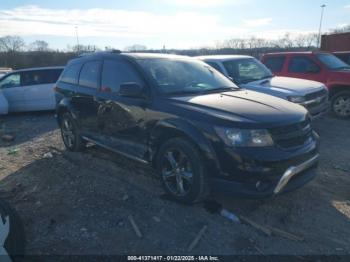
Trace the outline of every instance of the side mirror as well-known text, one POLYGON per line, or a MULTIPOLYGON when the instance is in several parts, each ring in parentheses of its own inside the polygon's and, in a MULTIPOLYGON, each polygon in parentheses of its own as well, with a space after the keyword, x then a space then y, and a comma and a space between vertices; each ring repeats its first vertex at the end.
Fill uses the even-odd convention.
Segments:
POLYGON ((118 94, 123 97, 138 98, 144 98, 144 88, 137 83, 132 82, 128 82, 126 83, 122 83, 120 86, 118 94))

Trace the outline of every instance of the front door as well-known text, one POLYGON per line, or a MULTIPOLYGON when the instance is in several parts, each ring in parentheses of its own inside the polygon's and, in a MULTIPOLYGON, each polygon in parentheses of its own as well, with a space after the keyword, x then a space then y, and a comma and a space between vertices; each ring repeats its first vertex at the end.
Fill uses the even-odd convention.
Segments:
POLYGON ((293 56, 289 58, 288 67, 288 76, 291 77, 310 80, 321 82, 325 82, 324 75, 322 72, 323 68, 314 61, 314 60, 309 57, 305 56, 293 56))
POLYGON ((108 145, 121 152, 139 158, 143 158, 147 151, 147 140, 145 122, 147 103, 145 98, 130 98, 118 96, 118 92, 121 84, 133 82, 138 84, 146 88, 145 83, 136 68, 129 61, 119 58, 118 59, 104 60, 101 76, 101 87, 99 91, 96 95, 96 99, 99 103, 98 112, 98 123, 101 136, 100 137, 104 144, 108 145))
POLYGON ((16 112, 25 111, 26 107, 25 102, 25 97, 23 93, 23 88, 21 85, 21 75, 18 71, 17 73, 13 73, 6 76, 0 81, 0 88, 2 91, 8 103, 8 111, 11 112, 16 112))

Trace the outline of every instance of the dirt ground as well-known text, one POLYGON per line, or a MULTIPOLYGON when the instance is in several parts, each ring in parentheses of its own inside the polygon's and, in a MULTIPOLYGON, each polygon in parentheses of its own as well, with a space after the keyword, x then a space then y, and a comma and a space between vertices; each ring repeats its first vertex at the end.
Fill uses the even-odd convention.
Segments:
POLYGON ((253 226, 243 223, 233 223, 217 214, 210 214, 200 204, 193 206, 184 206, 162 198, 163 191, 152 169, 94 146, 89 147, 84 153, 73 153, 65 151, 55 120, 50 112, 3 116, 1 132, 8 132, 16 135, 16 139, 10 143, 0 142, 0 196, 12 204, 21 216, 26 230, 28 254, 176 254, 266 254, 312 255, 319 254, 350 254, 350 121, 343 121, 328 117, 315 123, 315 128, 321 137, 321 158, 318 177, 303 188, 291 193, 264 200, 250 200, 234 199, 219 195, 214 198, 237 215, 242 215, 261 225, 273 227, 291 233, 303 239, 293 240, 279 234, 268 235, 253 226), (205 224, 208 230, 190 253, 187 248, 205 224), (128 218, 131 214, 142 233, 142 238, 137 236, 128 218))

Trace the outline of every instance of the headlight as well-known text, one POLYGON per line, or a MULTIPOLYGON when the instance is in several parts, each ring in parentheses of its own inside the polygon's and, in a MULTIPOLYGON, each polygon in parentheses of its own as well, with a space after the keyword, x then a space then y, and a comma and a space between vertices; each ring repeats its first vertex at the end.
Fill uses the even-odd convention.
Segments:
POLYGON ((302 96, 289 96, 288 99, 290 102, 297 103, 301 103, 305 102, 305 98, 302 96))
POLYGON ((268 131, 264 129, 256 130, 244 129, 226 128, 218 127, 214 127, 219 137, 224 141, 226 145, 230 146, 243 147, 265 147, 273 145, 273 141, 268 131))

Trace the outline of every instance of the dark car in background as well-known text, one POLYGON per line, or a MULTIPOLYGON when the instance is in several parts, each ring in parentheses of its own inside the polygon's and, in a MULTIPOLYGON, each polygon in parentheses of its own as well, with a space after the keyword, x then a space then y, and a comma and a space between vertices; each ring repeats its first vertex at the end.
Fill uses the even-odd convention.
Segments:
POLYGON ((79 151, 84 149, 88 141, 144 163, 149 163, 155 167, 166 192, 178 201, 192 203, 204 199, 211 190, 247 197, 265 197, 296 189, 309 181, 315 176, 318 159, 318 135, 313 131, 307 111, 302 106, 265 94, 239 88, 227 78, 203 62, 192 58, 172 55, 156 54, 128 54, 115 51, 97 53, 70 60, 56 85, 57 117, 66 149, 73 151, 79 151))

